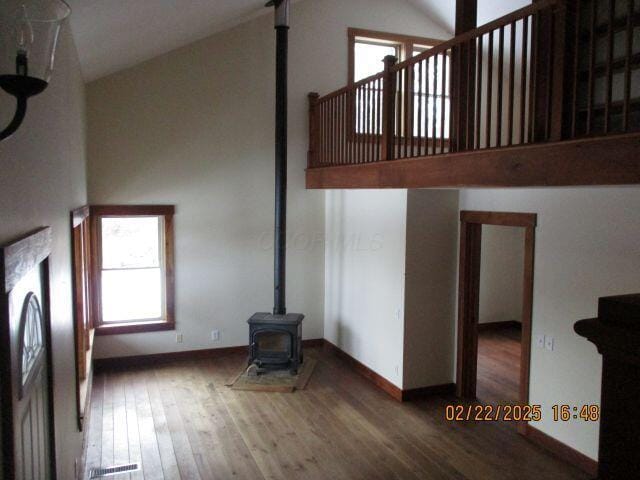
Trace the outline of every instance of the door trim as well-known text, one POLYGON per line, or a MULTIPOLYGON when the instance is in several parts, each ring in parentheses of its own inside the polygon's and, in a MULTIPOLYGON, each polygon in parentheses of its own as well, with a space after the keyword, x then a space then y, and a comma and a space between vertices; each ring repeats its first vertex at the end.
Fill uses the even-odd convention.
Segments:
POLYGON ((0 374, 11 381, 2 382, 0 386, 0 400, 3 410, 2 435, 2 471, 6 480, 11 480, 15 477, 14 428, 13 418, 14 414, 14 397, 19 386, 13 374, 15 367, 12 360, 9 306, 9 295, 18 282, 28 273, 35 268, 41 268, 42 295, 43 337, 46 344, 45 355, 47 383, 47 404, 49 428, 48 442, 49 446, 49 458, 52 480, 56 480, 56 456, 55 441, 53 365, 52 360, 50 311, 49 258, 52 247, 52 231, 50 227, 43 227, 0 247, 0 327, 0 363, 0 374))
MULTIPOLYGON (((522 324, 519 400, 520 404, 527 404, 529 399, 529 389, 534 269, 535 241, 535 229, 537 225, 537 213, 492 212, 482 211, 461 211, 458 305, 457 357, 456 378, 456 392, 459 397, 469 399, 476 399, 478 339, 477 331, 479 308, 481 244, 482 234, 482 225, 493 225, 525 228, 522 324)), ((526 423, 521 421, 518 425, 518 432, 525 433, 526 423)))

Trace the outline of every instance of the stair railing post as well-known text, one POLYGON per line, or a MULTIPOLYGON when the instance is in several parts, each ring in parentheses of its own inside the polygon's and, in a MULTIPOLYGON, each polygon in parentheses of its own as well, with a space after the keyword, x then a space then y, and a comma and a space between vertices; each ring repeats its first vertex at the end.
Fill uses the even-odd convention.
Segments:
POLYGON ((566 40, 567 30, 567 6, 565 1, 560 1, 551 12, 551 16, 553 37, 553 78, 551 86, 550 126, 549 141, 562 141, 564 128, 566 121, 566 112, 570 110, 564 108, 566 99, 572 96, 564 94, 567 90, 565 79, 570 76, 565 72, 569 67, 565 64, 567 44, 566 40))
POLYGON ((394 134, 395 121, 395 105, 396 91, 395 72, 391 69, 397 62, 397 57, 389 55, 384 58, 383 98, 381 160, 384 161, 393 159, 395 132, 394 134))
POLYGON ((308 93, 309 109, 309 137, 308 160, 308 167, 311 168, 318 166, 318 155, 317 151, 318 141, 318 125, 319 125, 317 107, 319 96, 319 94, 315 92, 308 93))

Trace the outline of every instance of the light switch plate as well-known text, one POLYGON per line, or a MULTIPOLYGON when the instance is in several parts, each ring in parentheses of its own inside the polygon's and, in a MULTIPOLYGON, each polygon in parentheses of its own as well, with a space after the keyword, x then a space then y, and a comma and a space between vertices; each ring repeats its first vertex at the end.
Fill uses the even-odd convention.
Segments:
POLYGON ((219 330, 212 330, 211 335, 211 340, 215 342, 216 342, 220 340, 220 334, 219 330))
POLYGON ((545 335, 536 335, 536 346, 539 348, 545 348, 545 335))

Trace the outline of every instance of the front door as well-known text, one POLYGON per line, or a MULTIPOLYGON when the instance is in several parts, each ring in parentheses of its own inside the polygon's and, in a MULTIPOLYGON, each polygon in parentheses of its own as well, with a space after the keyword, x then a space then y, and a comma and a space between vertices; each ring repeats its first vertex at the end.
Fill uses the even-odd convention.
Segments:
POLYGON ((0 249, 3 288, 0 297, 0 349, 2 356, 2 380, 0 384, 2 395, 2 449, 4 478, 8 480, 55 480, 51 378, 51 364, 48 277, 48 258, 51 247, 51 228, 45 228, 0 249))

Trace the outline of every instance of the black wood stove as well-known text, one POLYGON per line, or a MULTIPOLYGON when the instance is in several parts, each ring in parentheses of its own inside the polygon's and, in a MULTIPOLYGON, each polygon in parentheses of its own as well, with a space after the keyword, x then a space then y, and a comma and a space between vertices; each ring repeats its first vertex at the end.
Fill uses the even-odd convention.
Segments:
POLYGON ((298 374, 298 369, 303 360, 302 345, 302 321, 305 315, 299 314, 276 315, 268 313, 257 313, 248 320, 250 332, 249 336, 250 354, 250 363, 256 366, 259 371, 269 369, 289 369, 292 375, 298 374))
POLYGON ((249 365, 249 374, 257 374, 270 369, 288 369, 294 376, 303 360, 301 334, 304 315, 291 313, 287 315, 285 303, 286 268, 286 224, 287 190, 287 70, 289 17, 289 0, 273 0, 266 5, 275 7, 275 26, 277 38, 276 49, 276 111, 275 134, 275 233, 274 270, 274 305, 273 314, 265 313, 257 313, 248 320, 250 332, 249 337, 250 350, 249 365))

